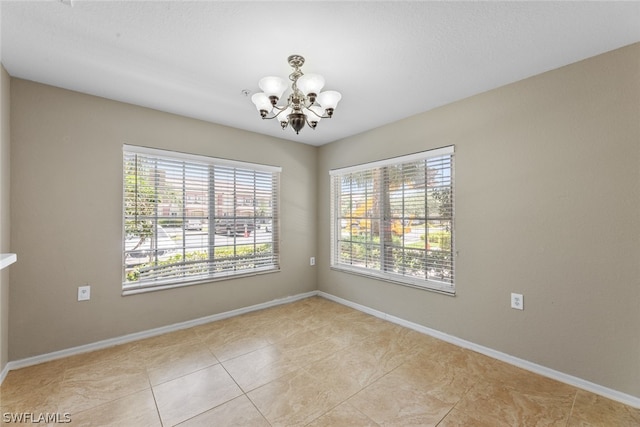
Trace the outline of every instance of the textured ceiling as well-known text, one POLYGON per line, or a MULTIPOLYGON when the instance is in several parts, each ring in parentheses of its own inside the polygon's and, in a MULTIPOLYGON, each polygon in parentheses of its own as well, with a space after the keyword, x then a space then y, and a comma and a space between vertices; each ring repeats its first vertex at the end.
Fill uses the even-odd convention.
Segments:
POLYGON ((66 0, 41 2, 35 1, 1 1, 1 60, 10 75, 120 101, 314 145, 324 144, 555 68, 626 45, 640 41, 640 2, 315 2, 109 1, 66 0), (249 98, 242 94, 243 89, 258 92, 257 80, 266 75, 287 76, 291 71, 286 58, 295 52, 307 58, 302 72, 322 74, 326 80, 325 90, 339 90, 344 96, 331 120, 323 120, 315 131, 305 127, 298 136, 289 129, 283 132, 275 121, 262 121, 249 98))

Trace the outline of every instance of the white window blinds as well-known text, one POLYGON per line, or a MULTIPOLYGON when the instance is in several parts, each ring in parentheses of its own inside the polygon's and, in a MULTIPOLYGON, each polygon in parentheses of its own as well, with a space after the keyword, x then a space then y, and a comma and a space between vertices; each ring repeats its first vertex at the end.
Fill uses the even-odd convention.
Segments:
POLYGON ((280 167, 275 167, 125 145, 123 149, 123 290, 125 294, 210 281, 227 277, 279 270, 278 231, 278 196, 280 167))
POLYGON ((454 291, 454 150, 452 146, 397 158, 331 171, 331 214, 332 268, 371 276, 404 284, 450 293, 454 291))

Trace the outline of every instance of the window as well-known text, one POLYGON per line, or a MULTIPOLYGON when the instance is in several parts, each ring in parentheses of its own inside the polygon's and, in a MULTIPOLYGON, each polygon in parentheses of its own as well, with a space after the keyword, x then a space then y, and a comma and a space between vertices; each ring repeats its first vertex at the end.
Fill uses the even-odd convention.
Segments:
POLYGON ((331 171, 331 220, 332 268, 414 286, 454 294, 454 169, 453 146, 397 158, 331 171))
POLYGON ((127 294, 191 284, 224 278, 279 270, 278 231, 278 197, 280 168, 187 154, 125 145, 123 149, 123 241, 123 293, 127 294))

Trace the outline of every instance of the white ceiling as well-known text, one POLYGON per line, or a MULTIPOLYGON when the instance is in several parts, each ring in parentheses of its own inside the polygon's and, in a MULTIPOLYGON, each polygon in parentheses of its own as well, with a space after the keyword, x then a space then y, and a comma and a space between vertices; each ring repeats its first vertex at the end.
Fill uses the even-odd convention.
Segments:
POLYGON ((157 1, 122 1, 55 0, 47 1, 1 1, 1 60, 10 75, 120 101, 314 145, 320 145, 355 134, 573 62, 640 41, 640 2, 352 2, 298 1, 285 2, 157 1), (305 127, 298 136, 290 128, 283 132, 275 121, 262 121, 250 100, 241 93, 244 88, 258 93, 257 80, 266 75, 288 76, 291 71, 286 58, 295 52, 307 58, 302 71, 322 74, 326 80, 325 90, 339 90, 343 96, 332 120, 324 119, 315 131, 305 127))

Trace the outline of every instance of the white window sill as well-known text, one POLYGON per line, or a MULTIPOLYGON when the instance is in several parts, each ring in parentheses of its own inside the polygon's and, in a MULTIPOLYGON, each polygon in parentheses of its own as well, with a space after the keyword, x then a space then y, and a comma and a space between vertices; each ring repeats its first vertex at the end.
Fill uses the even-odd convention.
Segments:
POLYGON ((11 265, 12 264, 17 261, 17 255, 12 253, 4 253, 0 254, 0 270, 11 265))

